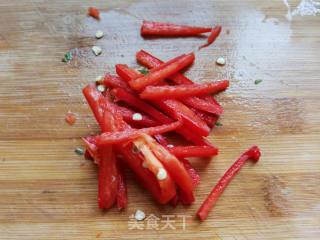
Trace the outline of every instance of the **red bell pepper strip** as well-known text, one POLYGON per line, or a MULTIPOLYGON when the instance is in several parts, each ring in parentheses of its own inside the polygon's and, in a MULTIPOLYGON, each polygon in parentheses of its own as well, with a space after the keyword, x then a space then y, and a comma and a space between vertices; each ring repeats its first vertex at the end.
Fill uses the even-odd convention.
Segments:
MULTIPOLYGON (((146 113, 154 118, 160 122, 164 124, 174 121, 168 117, 152 106, 144 102, 132 94, 120 89, 115 89, 117 90, 112 90, 113 95, 120 100, 124 101, 129 105, 141 111, 146 113)), ((207 141, 197 134, 197 132, 194 133, 186 128, 180 128, 175 130, 189 141, 194 143, 198 145, 211 145, 207 141)), ((201 126, 206 124, 193 114, 191 110, 186 109, 185 111, 178 111, 178 117, 175 115, 179 120, 180 117, 184 119, 188 116, 195 119, 196 122, 199 121, 201 126)), ((122 71, 123 76, 120 76, 124 79, 128 79, 130 80, 135 79, 139 76, 135 70, 126 67, 126 72, 122 71)), ((169 104, 164 101, 165 108, 172 108, 167 106, 169 104)), ((188 108, 182 104, 184 106, 183 109, 188 108)), ((174 102, 176 100, 170 100, 174 102)))
POLYGON ((198 134, 201 136, 208 136, 210 131, 210 129, 205 122, 204 122, 193 113, 190 109, 180 102, 172 99, 168 100, 160 101, 157 101, 153 100, 152 102, 156 104, 161 110, 165 112, 170 116, 175 119, 178 120, 182 118, 184 125, 196 134, 198 134))
POLYGON ((193 185, 196 187, 200 182, 200 177, 198 173, 196 171, 192 166, 190 162, 186 159, 182 158, 178 159, 180 160, 189 174, 192 179, 193 185))
POLYGON ((146 86, 155 84, 168 77, 178 72, 189 65, 193 63, 195 57, 194 53, 191 53, 186 55, 182 55, 167 62, 151 70, 148 74, 144 76, 130 81, 129 84, 132 88, 138 91, 139 91, 143 90, 146 86))
POLYGON ((81 139, 83 140, 86 147, 86 152, 88 152, 93 159, 95 164, 99 165, 100 161, 100 156, 98 152, 98 149, 95 138, 91 136, 90 136, 81 139))
POLYGON ((158 122, 146 115, 142 113, 140 113, 142 117, 142 119, 140 120, 134 120, 133 117, 134 111, 128 108, 121 106, 117 106, 118 113, 119 112, 122 116, 124 121, 134 126, 150 127, 159 125, 158 122))
POLYGON ((175 146, 175 147, 168 149, 170 153, 174 155, 178 158, 198 157, 209 157, 214 156, 218 154, 218 149, 212 146, 175 146))
POLYGON ((141 29, 141 35, 144 36, 168 36, 173 37, 184 36, 194 36, 211 31, 211 28, 203 27, 197 27, 193 26, 181 25, 170 23, 165 23, 146 21, 144 19, 141 29))
POLYGON ((214 100, 210 102, 209 101, 205 101, 205 97, 202 96, 201 98, 199 97, 191 97, 183 98, 182 101, 184 104, 188 106, 196 109, 202 111, 213 114, 217 115, 221 115, 223 113, 223 109, 218 103, 214 103, 213 105, 213 101, 215 102, 216 102, 212 96, 205 96, 211 99, 213 99, 214 100))
POLYGON ((146 128, 138 129, 127 129, 123 131, 111 132, 107 132, 103 133, 99 136, 96 137, 96 138, 98 145, 118 144, 127 142, 136 139, 144 133, 151 135, 161 134, 167 132, 172 131, 182 126, 182 122, 181 121, 177 121, 169 124, 165 124, 160 126, 146 128))
POLYGON ((123 209, 127 207, 127 188, 126 181, 124 173, 123 168, 120 163, 121 162, 117 161, 118 163, 117 165, 118 169, 118 183, 117 200, 117 206, 119 210, 123 209))
MULTIPOLYGON (((182 101, 187 105, 203 111, 209 112, 215 114, 222 114, 223 110, 221 106, 210 96, 206 96, 209 98, 212 98, 215 103, 214 104, 211 100, 210 102, 204 97, 199 98, 197 97, 191 97, 183 99, 182 101)), ((142 64, 149 68, 152 68, 157 67, 162 64, 163 64, 163 61, 153 56, 149 53, 143 50, 140 50, 136 55, 137 60, 142 64)), ((186 84, 190 84, 188 85, 194 84, 193 82, 182 74, 178 73, 168 78, 178 85, 186 84)))
MULTIPOLYGON (((132 154, 132 143, 130 144, 125 144, 115 145, 115 150, 122 155, 124 160, 136 174, 142 185, 151 192, 154 197, 158 202, 162 204, 166 203, 172 199, 176 194, 175 186, 172 179, 168 176, 165 181, 160 181, 156 178, 152 172, 142 166, 144 159, 141 154, 132 154), (160 190, 160 183, 162 187, 160 190)), ((117 106, 110 102, 108 99, 109 96, 105 97, 99 92, 97 90, 92 84, 84 88, 83 92, 93 112, 97 118, 101 123, 100 125, 102 129, 108 129, 114 131, 118 131, 130 129, 130 128, 123 120, 121 115, 117 109, 117 106), (104 117, 107 117, 108 114, 112 116, 109 121, 103 121, 104 117)), ((90 137, 89 139, 93 150, 96 152, 93 152, 93 156, 96 154, 97 146, 96 139, 90 137)))
POLYGON ((123 89, 119 88, 116 88, 111 91, 111 93, 115 98, 116 100, 125 102, 125 103, 134 108, 151 116, 155 119, 161 123, 171 123, 173 119, 171 119, 157 109, 155 108, 151 105, 143 101, 137 97, 133 94, 123 89))
POLYGON ((111 207, 115 203, 118 189, 118 171, 116 167, 116 160, 111 146, 107 146, 99 149, 100 160, 99 167, 99 177, 98 198, 99 208, 103 209, 107 209, 111 207))
POLYGON ((110 74, 106 74, 103 80, 102 81, 103 85, 110 88, 121 88, 126 90, 127 91, 132 92, 132 90, 129 86, 128 83, 119 77, 118 76, 114 76, 110 74))
POLYGON ((168 86, 147 86, 144 90, 139 96, 143 99, 180 99, 193 96, 198 96, 217 93, 226 89, 229 85, 229 80, 216 81, 218 82, 199 84, 188 85, 168 86))
POLYGON ((116 64, 116 72, 118 75, 120 77, 126 81, 128 82, 132 80, 133 79, 139 78, 144 76, 144 75, 137 71, 128 67, 126 64, 116 64))
POLYGON ((233 178, 238 172, 248 159, 251 159, 256 162, 259 160, 261 154, 259 149, 257 146, 253 146, 248 150, 240 156, 240 157, 226 172, 220 179, 219 181, 212 190, 197 212, 197 215, 200 219, 202 221, 206 219, 210 211, 220 196, 233 178))
POLYGON ((212 28, 211 32, 207 40, 207 43, 199 47, 199 49, 206 47, 212 44, 217 38, 220 34, 222 28, 221 26, 217 26, 213 28, 212 28))
POLYGON ((220 116, 208 113, 192 108, 190 108, 197 116, 205 122, 207 123, 207 124, 210 128, 214 128, 217 121, 218 121, 219 117, 220 116))
MULTIPOLYGON (((196 171, 192 166, 188 160, 181 158, 180 160, 183 164, 185 168, 188 172, 192 179, 193 184, 195 187, 199 184, 200 180, 200 177, 196 171)), ((179 188, 177 192, 179 200, 183 205, 188 205, 192 204, 195 200, 194 194, 191 192, 186 192, 179 188)))
POLYGON ((94 18, 99 20, 100 18, 100 13, 98 9, 93 7, 89 7, 88 11, 88 15, 94 18))
POLYGON ((156 142, 153 138, 148 135, 144 134, 142 137, 150 148, 154 154, 163 164, 170 175, 174 180, 178 186, 186 192, 192 192, 194 188, 193 184, 192 179, 186 170, 183 165, 176 157, 171 154, 162 146, 156 142))

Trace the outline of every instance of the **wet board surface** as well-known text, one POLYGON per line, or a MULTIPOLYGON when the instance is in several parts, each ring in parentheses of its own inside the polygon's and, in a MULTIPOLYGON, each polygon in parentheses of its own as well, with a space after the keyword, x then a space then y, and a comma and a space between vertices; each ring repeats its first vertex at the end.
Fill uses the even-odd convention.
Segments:
POLYGON ((0 239, 142 239, 264 239, 318 239, 320 232, 320 106, 320 56, 320 16, 304 16, 298 1, 103 1, 57 1, 35 0, 31 1, 3 0, 0 4, 0 204, 0 239), (175 209, 169 206, 162 207, 155 204, 149 195, 136 184, 128 173, 129 207, 121 213, 115 208, 103 213, 97 208, 97 168, 90 162, 75 154, 74 149, 82 144, 80 138, 99 130, 81 93, 81 87, 108 71, 113 72, 115 63, 124 63, 136 68, 135 52, 144 49, 165 60, 186 52, 192 51, 205 42, 205 38, 153 39, 145 40, 138 35, 142 19, 203 26, 222 25, 223 31, 219 39, 211 46, 196 53, 196 62, 186 75, 198 82, 221 79, 231 79, 231 88, 216 98, 224 106, 225 112, 220 120, 223 125, 215 128, 208 139, 220 148, 220 155, 211 160, 193 159, 192 162, 201 175, 201 183, 196 192, 196 202, 190 207, 179 206, 175 209), (201 223, 194 219, 194 213, 217 180, 242 152, 254 143, 261 147, 263 156, 257 165, 247 164, 226 190, 207 220, 201 223), (143 230, 133 229, 129 216, 137 209, 141 209, 149 216, 157 216, 158 230, 148 228, 147 221, 140 226, 143 230), (88 6, 95 6, 102 10, 102 17, 100 22, 86 16, 88 6), (71 127, 63 119, 69 110, 77 115, 77 123, 71 127), (69 64, 61 62, 61 58, 70 49, 75 56, 69 64), (103 47, 102 55, 95 57, 91 51, 93 44, 103 47), (217 66, 214 61, 220 56, 226 57, 227 63, 224 67, 217 66), (99 40, 95 39, 94 34, 99 28, 105 32, 105 37, 99 40), (166 225, 166 215, 170 215, 172 229, 166 225), (256 79, 263 80, 259 85, 253 84, 256 79), (182 219, 186 218, 185 229, 182 219))

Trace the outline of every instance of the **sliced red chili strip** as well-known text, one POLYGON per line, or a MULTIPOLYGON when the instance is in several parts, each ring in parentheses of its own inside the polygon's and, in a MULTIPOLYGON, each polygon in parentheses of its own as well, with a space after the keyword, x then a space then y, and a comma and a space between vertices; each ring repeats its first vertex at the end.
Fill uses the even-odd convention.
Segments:
POLYGON ((256 162, 259 160, 260 156, 260 151, 258 147, 254 146, 242 154, 238 160, 230 167, 220 179, 206 199, 202 204, 198 211, 197 210, 197 215, 202 221, 206 219, 210 211, 218 199, 230 182, 249 158, 256 162))
POLYGON ((155 84, 164 79, 178 72, 189 65, 192 64, 195 58, 194 53, 191 53, 186 55, 182 55, 167 62, 151 70, 148 74, 144 76, 130 81, 129 84, 132 88, 138 91, 139 91, 143 90, 146 86, 155 84))
POLYGON ((106 87, 113 88, 121 88, 126 90, 127 91, 132 92, 132 90, 129 86, 128 83, 121 78, 120 77, 109 74, 106 74, 102 82, 106 87))
POLYGON ((163 111, 173 118, 177 120, 182 119, 184 123, 184 125, 196 134, 198 134, 201 136, 208 136, 210 131, 210 129, 204 121, 203 121, 199 118, 186 106, 180 102, 172 99, 168 100, 160 101, 151 101, 154 103, 163 111))
POLYGON ((222 29, 222 27, 221 26, 217 26, 213 28, 212 28, 211 32, 207 40, 207 43, 199 47, 199 49, 206 47, 212 44, 217 38, 219 36, 222 29))
POLYGON ((141 35, 144 36, 176 36, 174 37, 181 36, 194 36, 198 35, 202 33, 210 32, 212 28, 202 27, 197 27, 193 26, 181 25, 170 23, 153 22, 149 21, 143 21, 143 23, 141 29, 141 35))
POLYGON ((209 157, 214 156, 218 154, 218 149, 212 146, 176 146, 167 150, 178 158, 197 157, 209 157))
MULTIPOLYGON (((124 101, 129 105, 135 108, 148 114, 153 117, 157 120, 162 123, 169 123, 174 121, 168 117, 152 106, 144 102, 132 94, 129 93, 124 90, 116 89, 111 92, 120 100, 124 101)), ((201 137, 196 132, 194 133, 188 129, 184 128, 180 128, 175 130, 189 141, 194 143, 198 145, 208 145, 208 142, 201 137)), ((135 79, 137 77, 137 73, 133 69, 127 68, 124 78, 131 78, 135 79)), ((181 116, 185 121, 186 115, 185 117, 182 111, 178 111, 178 117, 175 114, 175 117, 180 118, 181 116)), ((200 125, 206 124, 202 121, 195 115, 195 121, 200 121, 200 125)), ((193 118, 194 114, 189 112, 192 110, 186 110, 187 115, 192 115, 189 117, 193 118)), ((183 109, 187 108, 184 105, 183 109)), ((174 99, 170 101, 175 101, 174 99)), ((167 104, 165 102, 165 107, 167 104)))
POLYGON ((98 145, 118 144, 128 142, 128 141, 136 139, 144 133, 151 135, 161 134, 167 132, 172 131, 180 127, 181 127, 182 123, 181 121, 177 121, 172 123, 154 127, 138 129, 127 129, 123 131, 102 133, 101 135, 96 137, 96 138, 98 145))
POLYGON ((182 189, 187 192, 192 192, 194 188, 192 180, 188 173, 181 162, 174 156, 171 154, 163 147, 159 144, 151 137, 145 134, 142 137, 146 142, 152 151, 155 155, 163 164, 178 186, 182 189))
MULTIPOLYGON (((209 112, 215 114, 222 114, 223 110, 221 106, 214 100, 212 96, 208 96, 204 97, 200 97, 202 98, 195 97, 191 97, 181 100, 187 105, 193 107, 200 110, 209 112), (209 101, 208 98, 212 98, 213 100, 214 101, 209 101)), ((149 68, 153 68, 157 67, 162 64, 163 64, 163 61, 153 56, 149 53, 143 50, 140 50, 136 55, 137 60, 142 64, 149 68)), ((186 84, 190 84, 188 85, 194 84, 193 81, 189 79, 182 74, 181 73, 177 73, 177 74, 170 76, 169 79, 173 81, 175 83, 179 85, 186 84)))
POLYGON ((229 80, 224 80, 222 81, 217 81, 212 83, 198 84, 189 85, 167 86, 147 86, 144 90, 139 96, 143 99, 180 99, 188 97, 205 95, 210 94, 216 93, 225 90, 229 85, 229 80))
POLYGON ((128 67, 127 65, 123 64, 117 64, 116 67, 116 71, 119 76, 123 79, 128 82, 134 79, 139 78, 144 76, 144 75, 135 70, 128 67))
POLYGON ((118 163, 117 168, 118 166, 118 184, 117 201, 117 206, 119 210, 126 208, 127 206, 128 199, 127 198, 127 187, 125 175, 122 167, 119 161, 117 161, 118 163))
POLYGON ((199 110, 191 108, 192 111, 201 119, 205 122, 207 123, 207 124, 210 128, 214 128, 217 121, 218 121, 219 117, 220 116, 212 114, 204 112, 203 112, 199 110))

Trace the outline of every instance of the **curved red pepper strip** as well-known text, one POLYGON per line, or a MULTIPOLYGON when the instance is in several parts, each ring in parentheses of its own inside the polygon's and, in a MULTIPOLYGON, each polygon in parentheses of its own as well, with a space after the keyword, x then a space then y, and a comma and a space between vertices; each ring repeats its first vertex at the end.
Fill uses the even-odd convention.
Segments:
POLYGON ((240 157, 225 173, 220 179, 206 199, 202 204, 198 211, 197 210, 197 215, 200 219, 202 221, 206 219, 210 211, 220 196, 233 178, 238 172, 248 159, 252 159, 255 162, 259 160, 261 154, 259 149, 257 146, 253 146, 248 150, 240 156, 240 157))
POLYGON ((212 28, 211 32, 207 40, 207 43, 199 47, 199 51, 202 48, 206 47, 212 44, 217 38, 219 36, 222 29, 222 27, 221 26, 217 26, 213 28, 212 28))
POLYGON ((127 196, 127 188, 126 181, 122 165, 121 164, 118 160, 117 162, 118 172, 118 184, 117 201, 117 206, 119 210, 123 209, 127 207, 127 201, 128 203, 127 196))
POLYGON ((140 93, 140 97, 143 99, 178 99, 195 96, 199 96, 204 95, 217 93, 226 89, 229 85, 229 80, 221 80, 223 81, 218 81, 211 83, 198 84, 188 85, 166 86, 148 86, 140 93))
POLYGON ((141 28, 141 35, 144 36, 157 36, 172 37, 185 36, 183 37, 190 36, 194 36, 198 35, 202 33, 210 32, 212 28, 203 27, 199 27, 183 25, 180 25, 172 23, 166 23, 156 22, 146 21, 144 20, 142 25, 141 28))

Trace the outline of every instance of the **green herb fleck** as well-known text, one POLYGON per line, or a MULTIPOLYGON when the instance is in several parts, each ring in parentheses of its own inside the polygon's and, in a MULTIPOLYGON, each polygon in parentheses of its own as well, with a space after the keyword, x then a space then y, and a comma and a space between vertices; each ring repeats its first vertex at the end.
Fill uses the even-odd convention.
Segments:
POLYGON ((258 79, 254 81, 255 86, 256 85, 260 84, 263 80, 262 79, 258 79))
POLYGON ((84 150, 82 148, 78 147, 75 149, 75 153, 79 155, 84 155, 84 150))
POLYGON ((142 74, 145 75, 149 73, 149 70, 145 68, 137 70, 142 74))
POLYGON ((71 52, 67 52, 64 56, 65 57, 61 60, 64 62, 70 62, 68 61, 72 60, 72 53, 71 52))
POLYGON ((223 126, 223 124, 219 122, 216 122, 215 125, 218 126, 223 126))

